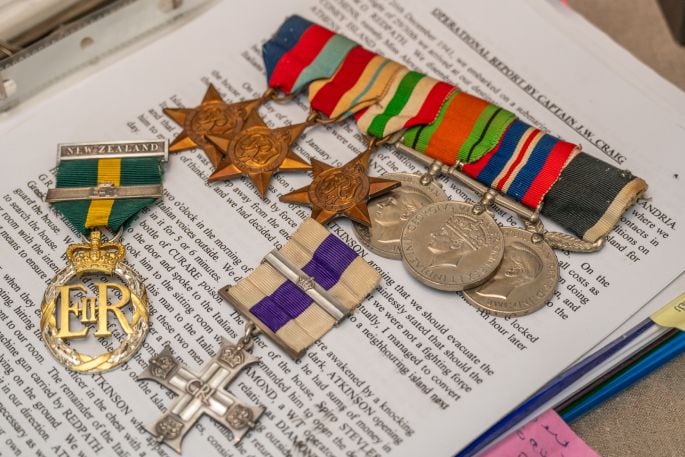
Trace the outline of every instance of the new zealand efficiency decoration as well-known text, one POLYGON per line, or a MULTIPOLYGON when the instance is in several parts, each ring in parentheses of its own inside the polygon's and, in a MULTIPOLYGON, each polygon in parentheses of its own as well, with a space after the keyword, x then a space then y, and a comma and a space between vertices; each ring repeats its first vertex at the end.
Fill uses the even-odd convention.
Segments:
POLYGON ((123 230, 122 226, 142 209, 162 196, 162 177, 161 162, 167 160, 167 144, 163 141, 103 143, 60 145, 56 189, 49 189, 46 200, 54 205, 79 232, 86 242, 68 246, 66 253, 68 265, 49 282, 41 307, 41 334, 52 355, 69 369, 84 373, 96 373, 113 369, 126 361, 138 350, 148 332, 148 301, 143 279, 124 262, 125 248, 119 241, 123 230), (114 332, 121 337, 120 345, 93 357, 79 351, 67 341, 87 338, 94 323, 95 329, 94 336, 98 338, 112 337, 114 332), (103 241, 101 227, 107 227, 118 235, 108 241, 103 241), (112 315, 119 325, 120 332, 109 327, 112 315))

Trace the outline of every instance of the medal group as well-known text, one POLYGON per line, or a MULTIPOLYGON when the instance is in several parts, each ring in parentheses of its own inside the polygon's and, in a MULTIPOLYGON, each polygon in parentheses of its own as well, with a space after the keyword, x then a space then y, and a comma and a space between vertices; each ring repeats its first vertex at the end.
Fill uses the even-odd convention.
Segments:
MULTIPOLYGON (((518 316, 534 312, 552 300, 560 274, 554 249, 585 253, 600 250, 605 236, 646 187, 646 182, 580 151, 579 147, 525 124, 508 111, 367 50, 347 38, 297 16, 289 17, 262 49, 268 87, 259 99, 227 104, 211 84, 199 106, 192 108, 168 108, 164 112, 183 128, 168 148, 168 153, 201 148, 215 168, 208 181, 217 182, 248 176, 263 199, 276 172, 312 172, 311 184, 279 197, 282 202, 311 206, 312 212, 281 249, 271 251, 248 277, 220 289, 219 294, 248 320, 243 337, 234 343, 223 340, 216 355, 196 374, 177 361, 169 347, 153 358, 139 379, 155 380, 178 395, 164 415, 146 429, 180 453, 182 439, 204 413, 229 429, 237 443, 255 424, 265 408, 244 404, 225 389, 245 367, 260 361, 250 353, 256 337, 263 333, 295 360, 361 304, 380 282, 379 273, 324 226, 336 216, 352 219, 356 235, 367 248, 381 256, 402 261, 408 272, 424 285, 443 291, 460 291, 469 304, 498 316, 518 316), (291 151, 293 145, 307 128, 354 121, 367 140, 366 150, 339 168, 315 159, 306 160, 291 151), (382 177, 369 177, 369 164, 376 149, 390 146, 426 165, 425 174, 389 174, 382 177), (310 114, 300 123, 270 129, 258 113, 259 107, 269 102, 286 103, 303 92, 309 97, 310 114), (481 196, 477 202, 450 201, 438 182, 440 175, 452 177, 481 196), (519 215, 521 227, 500 227, 493 217, 492 204, 519 215), (541 223, 542 214, 571 233, 548 232, 541 223)), ((169 160, 165 141, 60 145, 56 187, 46 197, 84 238, 84 242, 67 247, 68 265, 48 285, 41 308, 41 328, 44 341, 55 358, 68 368, 83 373, 105 372, 124 363, 140 348, 149 328, 148 300, 142 278, 125 262, 125 249, 120 241, 124 228, 141 210, 162 197, 163 163, 169 160), (68 341, 87 337, 93 323, 95 338, 117 336, 121 345, 97 356, 78 351, 68 341), (114 335, 108 324, 114 317, 122 330, 114 335), (105 231, 116 235, 106 241, 105 231)))

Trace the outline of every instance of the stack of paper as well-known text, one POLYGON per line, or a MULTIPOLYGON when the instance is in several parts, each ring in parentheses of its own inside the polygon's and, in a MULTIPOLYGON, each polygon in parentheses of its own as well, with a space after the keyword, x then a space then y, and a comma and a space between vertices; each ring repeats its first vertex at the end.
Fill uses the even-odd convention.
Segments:
MULTIPOLYGON (((162 114, 163 107, 198 104, 209 82, 217 86, 228 101, 251 98, 265 90, 259 47, 289 14, 300 14, 349 36, 366 46, 501 105, 534 124, 583 147, 586 152, 631 170, 650 184, 649 195, 631 208, 600 254, 558 254, 563 267, 559 295, 545 309, 528 317, 501 319, 477 312, 457 295, 430 290, 414 280, 400 265, 364 251, 362 256, 384 271, 381 286, 352 321, 345 321, 296 363, 272 345, 254 350, 263 360, 232 385, 235 396, 255 400, 268 407, 257 428, 236 449, 219 426, 206 418, 185 438, 185 455, 381 455, 453 455, 493 423, 631 319, 684 270, 679 256, 684 248, 682 182, 685 177, 685 96, 573 13, 557 3, 435 0, 428 2, 358 0, 247 1, 223 1, 186 26, 41 103, 1 130, 2 172, 0 192, 0 293, 4 301, 0 309, 0 433, 20 455, 169 455, 172 451, 155 443, 139 424, 152 422, 170 401, 162 387, 134 382, 145 361, 168 343, 191 369, 200 366, 220 337, 242 332, 232 309, 215 293, 293 232, 287 221, 301 222, 308 214, 279 204, 275 196, 306 184, 307 176, 279 176, 263 203, 248 180, 205 186, 211 167, 202 153, 190 152, 171 157, 166 179, 165 208, 155 206, 140 221, 154 216, 168 229, 156 238, 138 222, 125 236, 131 264, 148 277, 155 330, 138 356, 122 368, 101 376, 72 375, 51 359, 36 331, 42 291, 73 232, 38 198, 52 185, 56 143, 67 142, 175 137, 179 129, 162 114), (274 222, 272 243, 256 227, 262 209, 274 222), (203 254, 202 245, 217 246, 225 246, 216 258, 203 254), (190 266, 206 269, 195 279, 184 271, 190 266), (177 249, 185 242, 196 254, 183 256, 177 249)), ((354 128, 336 127, 309 132, 295 147, 301 156, 346 162, 355 154, 337 138, 357 144, 354 128)), ((305 119, 303 108, 275 106, 261 113, 274 124, 305 119)), ((410 170, 390 149, 375 157, 376 170, 410 170)), ((332 232, 354 242, 351 226, 345 222, 330 224, 332 232)), ((441 181, 453 199, 457 183, 441 181)))

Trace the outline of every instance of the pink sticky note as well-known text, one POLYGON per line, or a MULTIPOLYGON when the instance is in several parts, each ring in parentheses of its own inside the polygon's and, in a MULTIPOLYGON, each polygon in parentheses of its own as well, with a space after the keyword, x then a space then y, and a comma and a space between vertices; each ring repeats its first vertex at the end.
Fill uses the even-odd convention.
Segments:
POLYGON ((509 435, 490 449, 487 450, 479 457, 601 457, 593 450, 581 439, 572 430, 554 410, 550 410, 509 435))

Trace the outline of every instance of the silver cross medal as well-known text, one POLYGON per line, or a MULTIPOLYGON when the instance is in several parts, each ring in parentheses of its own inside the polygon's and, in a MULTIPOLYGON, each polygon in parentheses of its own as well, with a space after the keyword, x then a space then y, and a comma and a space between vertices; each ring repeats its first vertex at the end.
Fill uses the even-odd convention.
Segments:
POLYGON ((153 380, 158 382, 179 395, 173 402, 167 412, 155 422, 145 427, 149 432, 180 454, 182 441, 185 435, 203 414, 207 414, 232 432, 234 444, 238 443, 246 433, 252 429, 265 408, 261 406, 250 406, 242 403, 225 389, 238 374, 248 365, 259 362, 259 358, 252 355, 248 350, 251 345, 250 330, 236 346, 223 338, 218 353, 197 374, 190 371, 176 360, 168 346, 162 352, 151 359, 147 368, 137 380, 153 380))

